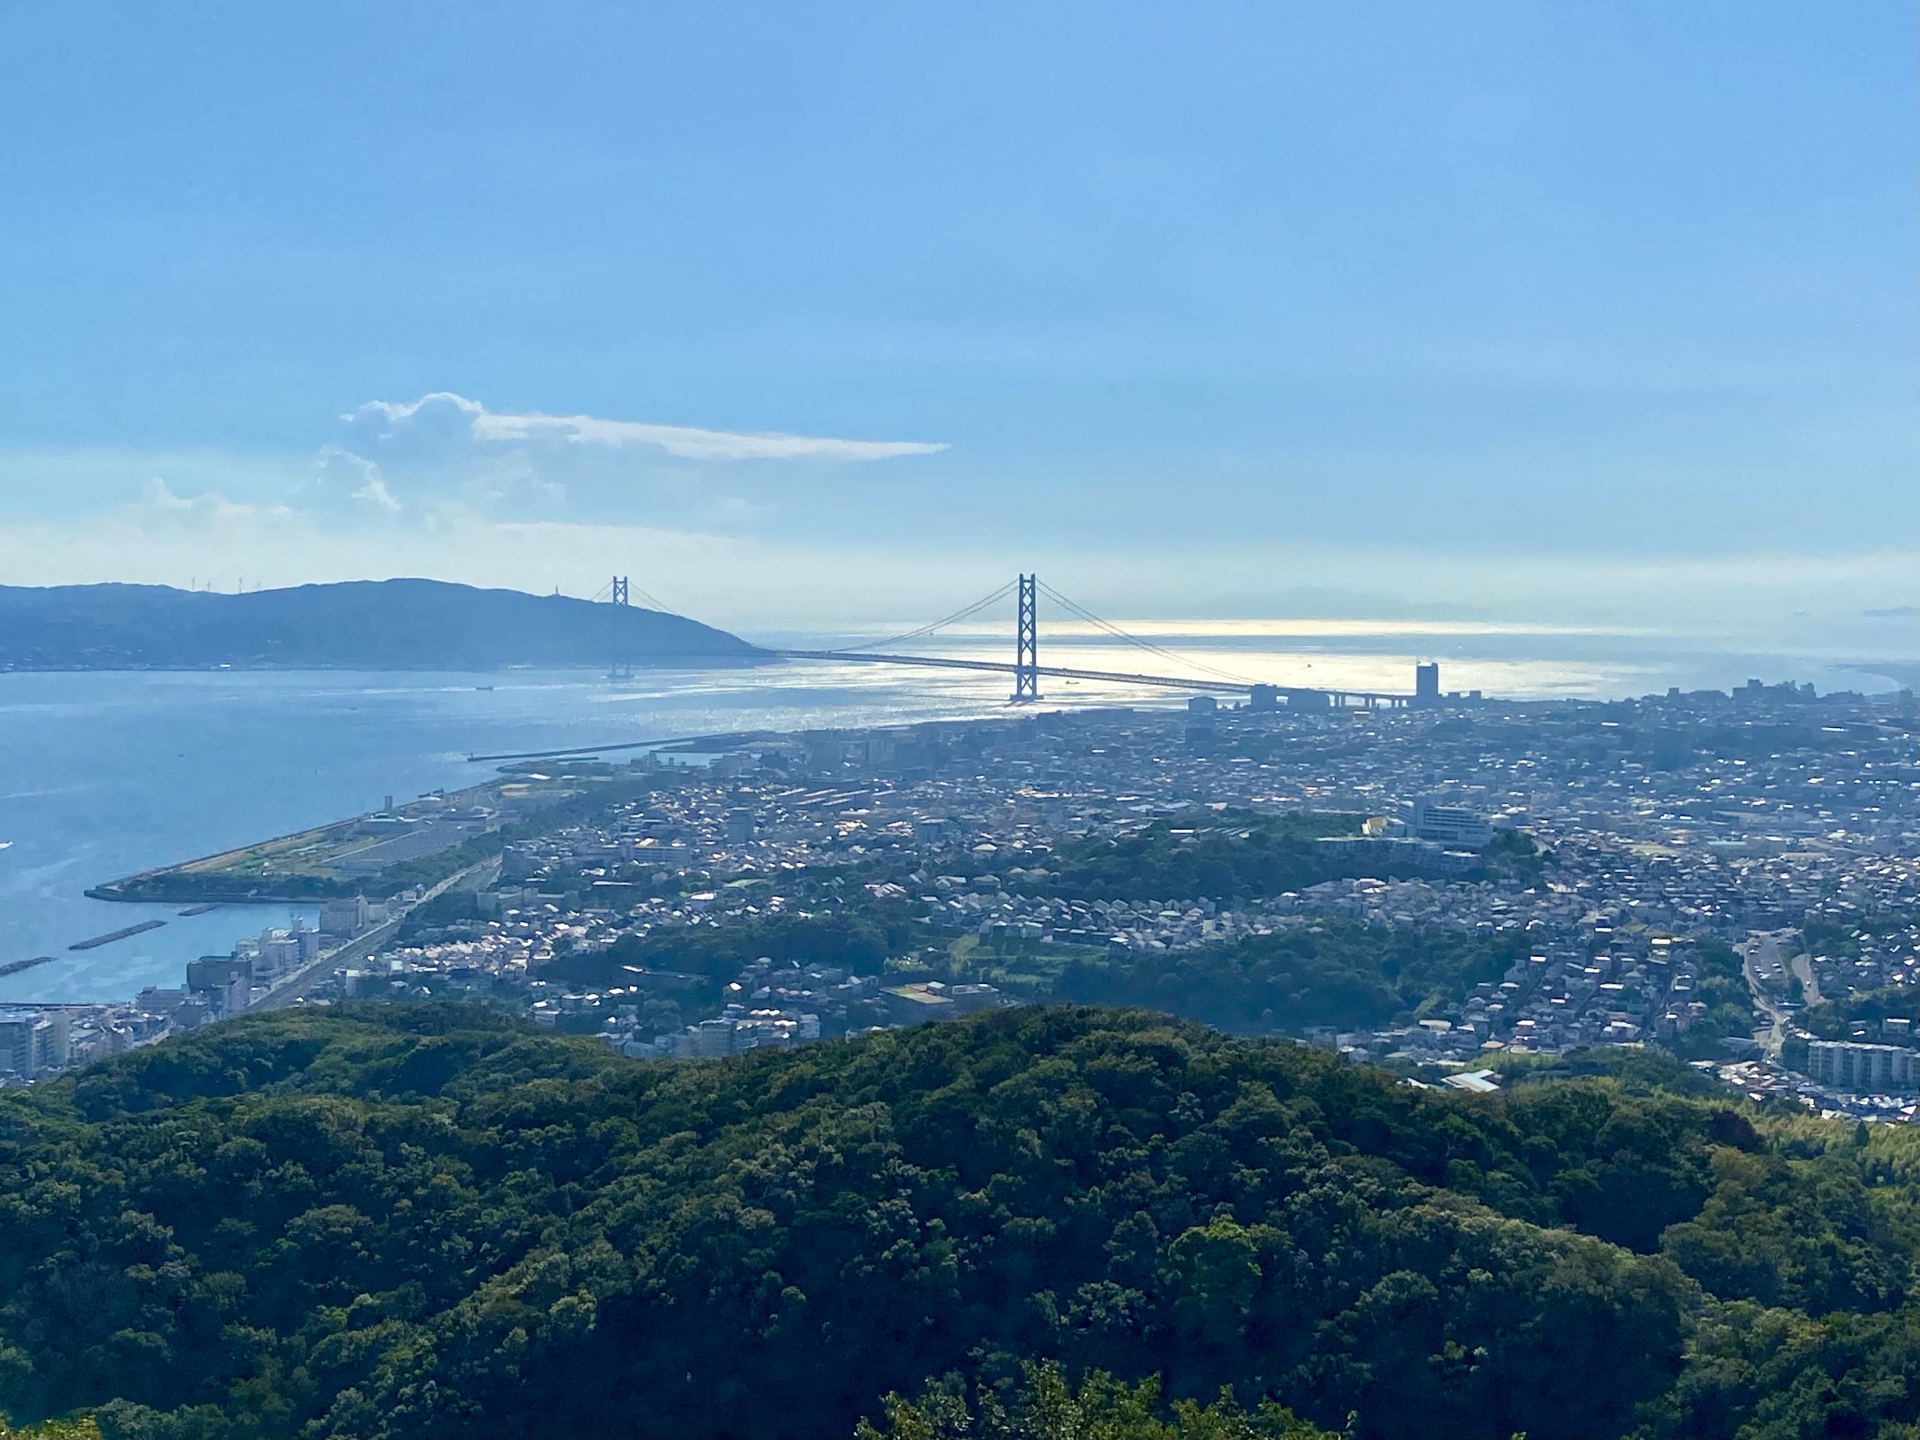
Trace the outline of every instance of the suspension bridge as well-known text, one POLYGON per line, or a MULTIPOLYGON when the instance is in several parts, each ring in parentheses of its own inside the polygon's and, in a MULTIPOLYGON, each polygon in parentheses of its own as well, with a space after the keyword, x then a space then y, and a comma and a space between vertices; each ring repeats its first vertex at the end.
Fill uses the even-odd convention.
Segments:
MULTIPOLYGON (((1040 700, 1042 677, 1246 697, 1252 709, 1390 708, 1411 705, 1430 696, 1437 700, 1438 667, 1422 666, 1417 670, 1417 694, 1285 685, 1247 679, 1155 644, 1100 617, 1039 580, 1037 574, 1024 574, 939 621, 882 640, 830 650, 780 649, 773 652, 785 659, 935 668, 1007 674, 1014 678, 1010 703, 1023 704, 1040 700), (1158 659, 1201 675, 1111 671, 1039 663, 1039 602, 1043 596, 1073 619, 1091 626, 1102 636, 1136 647, 1158 659), (903 653, 892 647, 927 638, 982 614, 1012 596, 1016 606, 1014 659, 1008 661, 903 653)), ((624 605, 635 592, 663 611, 668 608, 619 576, 593 598, 624 605)))
MULTIPOLYGON (((1418 665, 1414 694, 1279 685, 1237 676, 1134 635, 1077 604, 1030 574, 1023 574, 967 607, 920 628, 868 644, 827 650, 777 649, 770 653, 791 660, 865 663, 1011 674, 1014 686, 1009 703, 1028 704, 1041 699, 1041 677, 1247 697, 1249 708, 1257 711, 1396 708, 1439 701, 1437 664, 1418 665), (1111 671, 1039 663, 1039 600, 1043 595, 1074 619, 1094 627, 1099 634, 1131 645, 1174 665, 1204 672, 1203 676, 1111 671), (979 615, 1013 595, 1016 601, 1014 660, 1001 661, 901 653, 885 648, 920 640, 979 615)), ((539 760, 663 747, 709 737, 634 741, 540 751, 469 755, 469 762, 539 760)), ((623 577, 616 577, 590 599, 626 607, 636 595, 661 612, 678 613, 623 577)), ((630 678, 632 666, 616 657, 609 678, 630 678)))

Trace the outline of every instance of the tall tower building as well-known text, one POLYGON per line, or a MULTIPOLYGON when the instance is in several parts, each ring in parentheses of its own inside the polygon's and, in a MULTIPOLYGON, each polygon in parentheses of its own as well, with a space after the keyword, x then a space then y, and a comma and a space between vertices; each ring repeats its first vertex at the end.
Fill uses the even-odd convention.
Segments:
POLYGON ((1438 662, 1416 663, 1416 680, 1414 702, 1417 706, 1438 706, 1441 697, 1438 662))

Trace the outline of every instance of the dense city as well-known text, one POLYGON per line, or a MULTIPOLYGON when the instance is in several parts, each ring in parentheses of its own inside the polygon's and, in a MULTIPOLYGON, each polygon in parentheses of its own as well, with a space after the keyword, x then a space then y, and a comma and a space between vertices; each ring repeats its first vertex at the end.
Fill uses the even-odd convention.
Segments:
POLYGON ((507 1008, 638 1057, 720 1056, 1048 999, 1150 1004, 1246 1034, 1284 1034, 1404 1071, 1409 1083, 1495 1089, 1502 1069, 1600 1045, 1665 1046, 1751 1095, 1867 1119, 1913 1119, 1920 1006, 1920 929, 1916 929, 1916 733, 1913 695, 1869 698, 1754 682, 1743 688, 1602 704, 1446 697, 1425 707, 1225 706, 1203 696, 1180 708, 1021 710, 1005 718, 863 731, 712 737, 621 760, 557 759, 508 766, 493 811, 466 803, 435 843, 433 796, 361 820, 380 845, 457 856, 459 869, 374 900, 360 893, 324 903, 318 928, 270 930, 124 1007, 41 1007, 0 1018, 0 1042, 16 1082, 244 1010, 358 999, 461 998, 507 1008))

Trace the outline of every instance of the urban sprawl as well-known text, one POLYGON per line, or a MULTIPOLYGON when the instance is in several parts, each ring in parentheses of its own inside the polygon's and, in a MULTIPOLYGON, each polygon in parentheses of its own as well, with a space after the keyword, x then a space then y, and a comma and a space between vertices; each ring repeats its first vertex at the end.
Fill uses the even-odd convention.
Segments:
POLYGON ((1246 1033, 1283 1034, 1403 1070, 1410 1083, 1494 1089, 1502 1066, 1603 1045, 1667 1046, 1752 1096, 1870 1120, 1913 1120, 1919 1083, 1915 697, 1832 694, 1760 684, 1605 704, 1440 698, 1405 709, 1191 702, 1184 708, 1017 710, 1002 718, 857 731, 719 737, 621 760, 520 761, 477 790, 388 805, 337 832, 367 839, 320 887, 318 928, 271 929, 125 1006, 14 1007, 0 1016, 0 1066, 15 1084, 249 1009, 368 1000, 464 999, 504 1007, 639 1057, 719 1056, 1052 998, 1154 1004, 1246 1033), (408 865, 406 886, 376 884, 388 859, 408 865))

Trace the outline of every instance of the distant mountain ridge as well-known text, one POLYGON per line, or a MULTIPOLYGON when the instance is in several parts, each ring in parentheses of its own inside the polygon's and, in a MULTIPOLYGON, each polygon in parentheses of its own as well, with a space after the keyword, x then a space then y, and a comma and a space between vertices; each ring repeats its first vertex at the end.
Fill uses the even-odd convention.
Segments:
POLYGON ((725 631, 660 611, 419 579, 398 579, 303 586, 230 595, 142 585, 108 584, 38 588, 0 586, 0 670, 249 668, 317 668, 494 670, 508 665, 595 666, 729 665, 754 662, 767 653, 725 631))

